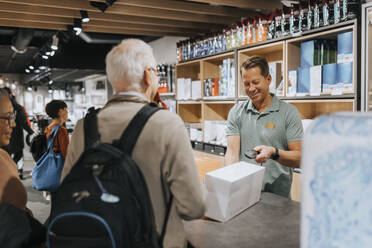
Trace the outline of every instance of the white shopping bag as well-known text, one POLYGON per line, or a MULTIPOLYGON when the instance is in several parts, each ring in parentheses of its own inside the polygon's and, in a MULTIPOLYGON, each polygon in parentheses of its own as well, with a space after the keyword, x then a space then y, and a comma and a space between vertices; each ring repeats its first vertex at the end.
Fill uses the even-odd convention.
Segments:
POLYGON ((205 182, 208 193, 207 196, 207 208, 205 216, 219 221, 224 222, 232 218, 259 201, 264 175, 264 167, 244 162, 238 162, 238 163, 207 173, 205 178, 205 182))

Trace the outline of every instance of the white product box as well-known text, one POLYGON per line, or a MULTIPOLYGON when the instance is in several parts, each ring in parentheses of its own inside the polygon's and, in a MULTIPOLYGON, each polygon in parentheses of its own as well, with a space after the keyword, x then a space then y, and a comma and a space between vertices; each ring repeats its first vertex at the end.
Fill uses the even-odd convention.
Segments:
POLYGON ((318 66, 314 66, 310 67, 310 95, 315 96, 319 96, 321 92, 322 88, 322 66, 320 65, 318 66))
POLYGON ((260 198, 265 168, 260 166, 244 162, 238 162, 238 163, 207 173, 205 179, 205 183, 207 191, 207 204, 205 216, 222 222, 226 222, 243 211, 259 201, 260 198))
POLYGON ((194 99, 200 99, 201 97, 201 81, 199 80, 197 81, 192 81, 191 84, 191 98, 194 99))
POLYGON ((182 78, 178 78, 177 81, 177 99, 180 100, 184 99, 184 80, 186 79, 182 78))
POLYGON ((287 96, 294 96, 296 95, 297 87, 297 70, 292 70, 288 72, 288 78, 289 82, 287 96))
POLYGON ((184 99, 190 99, 191 97, 191 78, 186 78, 184 81, 184 99))

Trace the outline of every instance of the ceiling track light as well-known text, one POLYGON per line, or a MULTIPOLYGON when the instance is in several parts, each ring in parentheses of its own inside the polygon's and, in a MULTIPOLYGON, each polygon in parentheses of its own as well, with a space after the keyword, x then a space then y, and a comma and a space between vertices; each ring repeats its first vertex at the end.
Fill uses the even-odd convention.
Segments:
POLYGON ((46 60, 49 58, 48 56, 44 54, 43 56, 42 54, 42 58, 46 60))
POLYGON ((34 68, 35 67, 31 65, 30 64, 29 69, 33 70, 34 68))
POLYGON ((88 12, 84 10, 80 10, 81 16, 81 18, 82 22, 86 23, 90 21, 90 19, 88 15, 88 12))
POLYGON ((58 35, 53 35, 51 49, 54 50, 58 50, 58 46, 59 40, 57 36, 58 35))
POLYGON ((82 21, 80 19, 76 18, 74 18, 74 24, 73 29, 76 33, 74 34, 79 35, 81 33, 82 29, 82 21))
POLYGON ((90 5, 98 9, 102 12, 104 13, 106 10, 108 6, 107 4, 102 2, 90 1, 90 5))
POLYGON ((30 73, 30 70, 26 68, 25 71, 26 73, 30 73))
POLYGON ((112 4, 116 2, 116 0, 106 0, 106 3, 111 6, 114 5, 112 4))

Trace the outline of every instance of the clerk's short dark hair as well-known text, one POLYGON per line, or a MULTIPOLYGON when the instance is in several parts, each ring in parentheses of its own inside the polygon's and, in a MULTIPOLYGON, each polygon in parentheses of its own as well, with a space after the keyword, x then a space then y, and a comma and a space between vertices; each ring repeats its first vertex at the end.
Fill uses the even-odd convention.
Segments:
POLYGON ((261 71, 261 75, 266 78, 269 74, 269 68, 267 60, 265 58, 257 56, 250 56, 242 65, 240 71, 241 74, 243 70, 247 70, 255 67, 259 67, 261 71))
POLYGON ((62 109, 67 108, 67 106, 65 102, 61 100, 53 100, 47 104, 45 110, 48 116, 52 118, 52 119, 60 117, 59 116, 59 110, 62 109))

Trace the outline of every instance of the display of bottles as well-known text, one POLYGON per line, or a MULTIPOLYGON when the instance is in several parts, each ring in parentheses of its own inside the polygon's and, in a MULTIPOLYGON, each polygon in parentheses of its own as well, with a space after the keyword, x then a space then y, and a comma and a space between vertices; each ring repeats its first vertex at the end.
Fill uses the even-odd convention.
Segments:
POLYGON ((304 3, 303 2, 291 4, 290 8, 283 6, 282 10, 259 16, 255 18, 245 19, 217 33, 212 33, 205 35, 178 42, 176 50, 177 61, 185 61, 226 51, 268 40, 285 37, 289 35, 296 35, 296 33, 310 30, 329 25, 338 23, 356 18, 360 5, 359 0, 309 0, 304 3))

